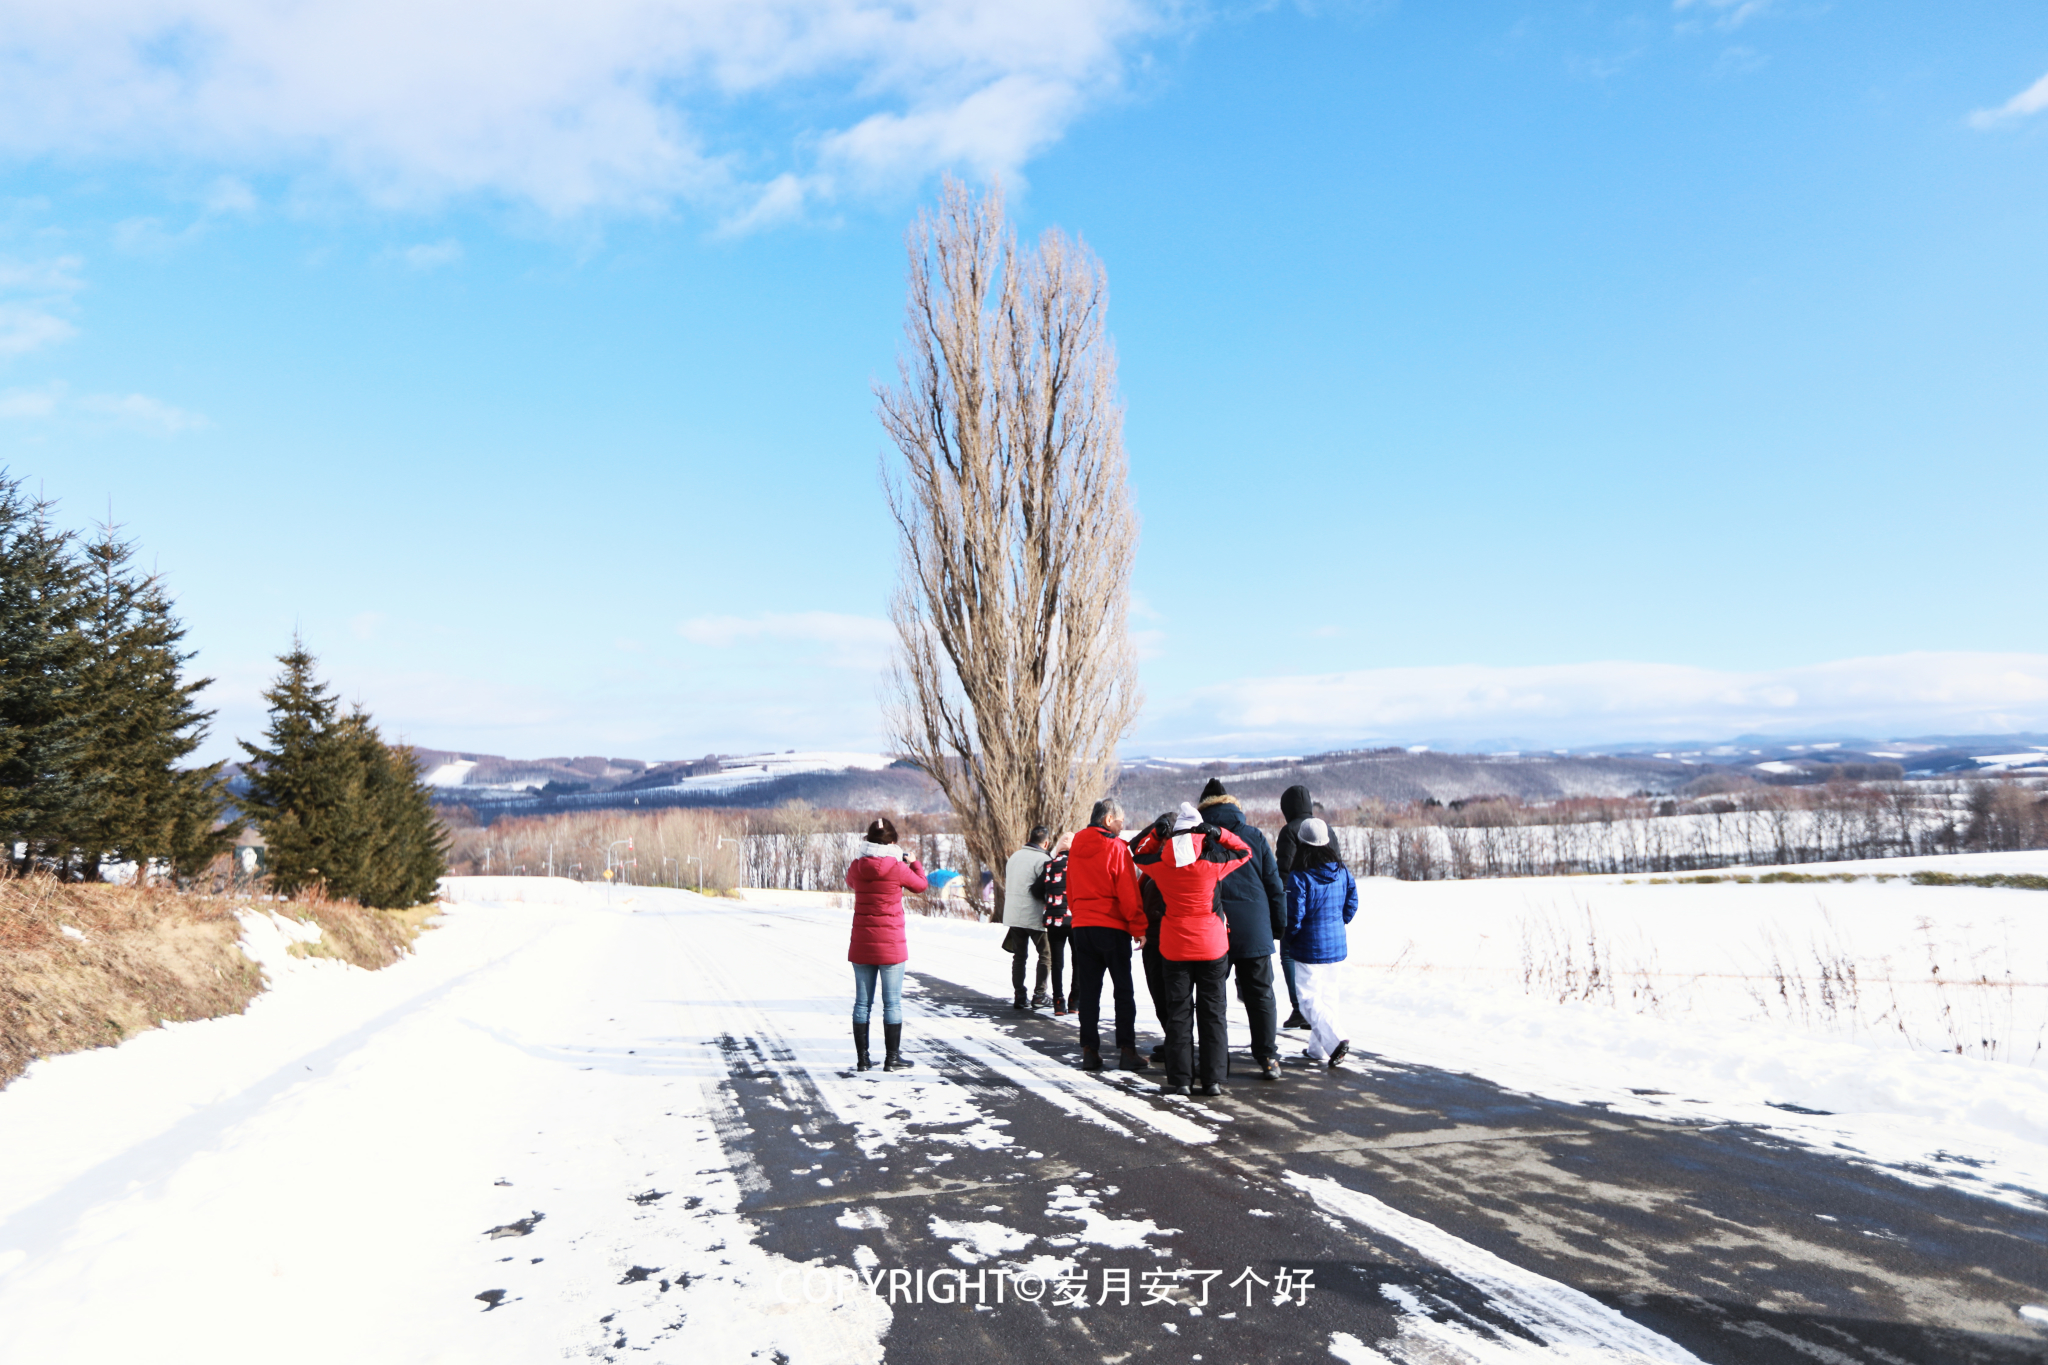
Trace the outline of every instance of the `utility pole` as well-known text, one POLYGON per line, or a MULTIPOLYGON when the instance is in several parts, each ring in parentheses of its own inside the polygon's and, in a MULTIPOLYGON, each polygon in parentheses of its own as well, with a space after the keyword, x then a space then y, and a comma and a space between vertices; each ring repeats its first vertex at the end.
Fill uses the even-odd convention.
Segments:
MULTIPOLYGON (((728 842, 744 849, 744 837, 726 837, 718 834, 714 852, 720 851, 728 842)), ((701 864, 700 866, 700 892, 701 890, 701 864)), ((742 875, 746 871, 743 866, 742 875)))

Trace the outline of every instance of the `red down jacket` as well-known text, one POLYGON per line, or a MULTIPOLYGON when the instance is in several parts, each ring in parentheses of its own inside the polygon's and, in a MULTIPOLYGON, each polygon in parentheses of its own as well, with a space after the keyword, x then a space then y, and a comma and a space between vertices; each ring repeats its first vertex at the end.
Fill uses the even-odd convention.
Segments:
POLYGON ((1161 957, 1175 962, 1212 961, 1229 953, 1228 926, 1218 905, 1217 884, 1253 856, 1249 846, 1233 834, 1205 823, 1178 834, 1163 835, 1157 825, 1146 830, 1134 841, 1131 852, 1134 863, 1158 886, 1164 905, 1158 944, 1161 957))
POLYGON ((1139 895, 1138 876, 1125 841, 1092 824, 1078 831, 1073 838, 1066 865, 1066 898, 1074 927, 1101 927, 1122 930, 1142 939, 1148 930, 1139 895))
POLYGON ((907 961, 908 955, 903 919, 902 897, 905 892, 917 893, 927 890, 927 877, 918 861, 870 855, 854 859, 844 878, 855 897, 848 961, 858 964, 884 966, 907 961))

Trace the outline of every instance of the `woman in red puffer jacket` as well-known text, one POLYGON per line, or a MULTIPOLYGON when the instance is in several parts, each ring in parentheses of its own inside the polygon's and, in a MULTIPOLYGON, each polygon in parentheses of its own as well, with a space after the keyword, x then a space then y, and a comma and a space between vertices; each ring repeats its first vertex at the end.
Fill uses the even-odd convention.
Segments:
POLYGON ((1197 1082, 1203 1095, 1219 1095, 1227 1070, 1226 1002, 1222 991, 1229 967, 1229 933, 1217 891, 1222 880, 1253 857, 1247 844, 1229 831, 1205 822, 1193 806, 1183 803, 1177 811, 1164 814, 1132 843, 1131 858, 1159 890, 1165 906, 1157 938, 1162 961, 1163 1027, 1165 1034, 1166 1091, 1186 1095, 1197 1082))
POLYGON ((883 1070, 894 1071, 913 1065, 900 1055, 902 978, 908 955, 903 919, 902 894, 925 892, 928 880, 919 861, 905 858, 897 843, 897 829, 888 818, 878 818, 867 828, 863 850, 846 871, 845 880, 855 897, 849 956, 856 977, 852 1028, 859 1070, 870 1070, 869 1025, 873 1000, 879 985, 883 1001, 885 1053, 883 1070))

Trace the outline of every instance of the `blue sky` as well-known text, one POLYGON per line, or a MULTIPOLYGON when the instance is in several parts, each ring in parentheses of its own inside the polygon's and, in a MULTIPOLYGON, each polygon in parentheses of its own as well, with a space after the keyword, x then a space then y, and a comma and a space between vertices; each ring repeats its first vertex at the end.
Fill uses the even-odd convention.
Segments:
POLYGON ((1389 740, 1540 746, 1775 732, 2048 729, 2038 542, 2048 467, 2048 25, 2034 6, 1758 3, 1188 5, 832 0, 623 0, 525 13, 458 0, 285 12, 247 0, 98 1, 17 8, 0 63, 0 455, 82 524, 112 511, 176 587, 221 715, 212 753, 261 725, 256 693, 295 629, 391 732, 435 748, 667 757, 771 747, 876 747, 893 557, 870 384, 890 376, 900 330, 904 227, 945 171, 1004 181, 1020 229, 1080 232, 1107 264, 1143 540, 1137 579, 1148 705, 1134 751, 1253 751, 1389 740))

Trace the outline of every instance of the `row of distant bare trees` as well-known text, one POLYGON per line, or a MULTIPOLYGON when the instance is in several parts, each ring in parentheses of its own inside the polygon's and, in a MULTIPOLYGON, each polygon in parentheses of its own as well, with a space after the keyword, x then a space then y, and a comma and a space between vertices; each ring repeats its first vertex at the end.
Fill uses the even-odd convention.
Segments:
MULTIPOLYGON (((873 813, 819 808, 795 801, 772 811, 742 811, 714 809, 568 812, 507 818, 484 826, 457 816, 450 822, 450 870, 459 875, 557 876, 584 881, 600 881, 608 868, 622 884, 726 891, 736 887, 841 892, 847 866, 859 852, 862 829, 873 813)), ((946 817, 904 815, 895 817, 904 851, 931 869, 961 866, 966 851, 961 837, 946 830, 946 817)))
MULTIPOLYGON (((1655 799, 1569 801, 1543 805, 1491 800, 1458 807, 1373 805, 1333 816, 1342 853, 1358 874, 1420 880, 1597 873, 1675 873, 1927 854, 2048 847, 2048 789, 2024 781, 1981 781, 1952 783, 1880 783, 1763 790, 1686 804, 1655 799)), ((839 891, 870 813, 814 808, 795 802, 773 811, 579 812, 502 820, 487 828, 457 824, 450 837, 455 872, 542 875, 551 863, 557 875, 596 880, 612 858, 622 879, 633 884, 678 886, 735 887, 839 891)), ((966 841, 946 816, 895 816, 906 852, 931 869, 972 865, 966 841)))
POLYGON ((2023 782, 2008 780, 1961 783, 1834 783, 1812 788, 1772 788, 1690 803, 1656 799, 1567 801, 1534 806, 1505 800, 1465 803, 1461 809, 1416 805, 1362 809, 1338 820, 1346 860, 1360 873, 1412 880, 1589 873, 1683 873, 1735 866, 1770 866, 1970 851, 2048 847, 2048 792, 2023 782))

